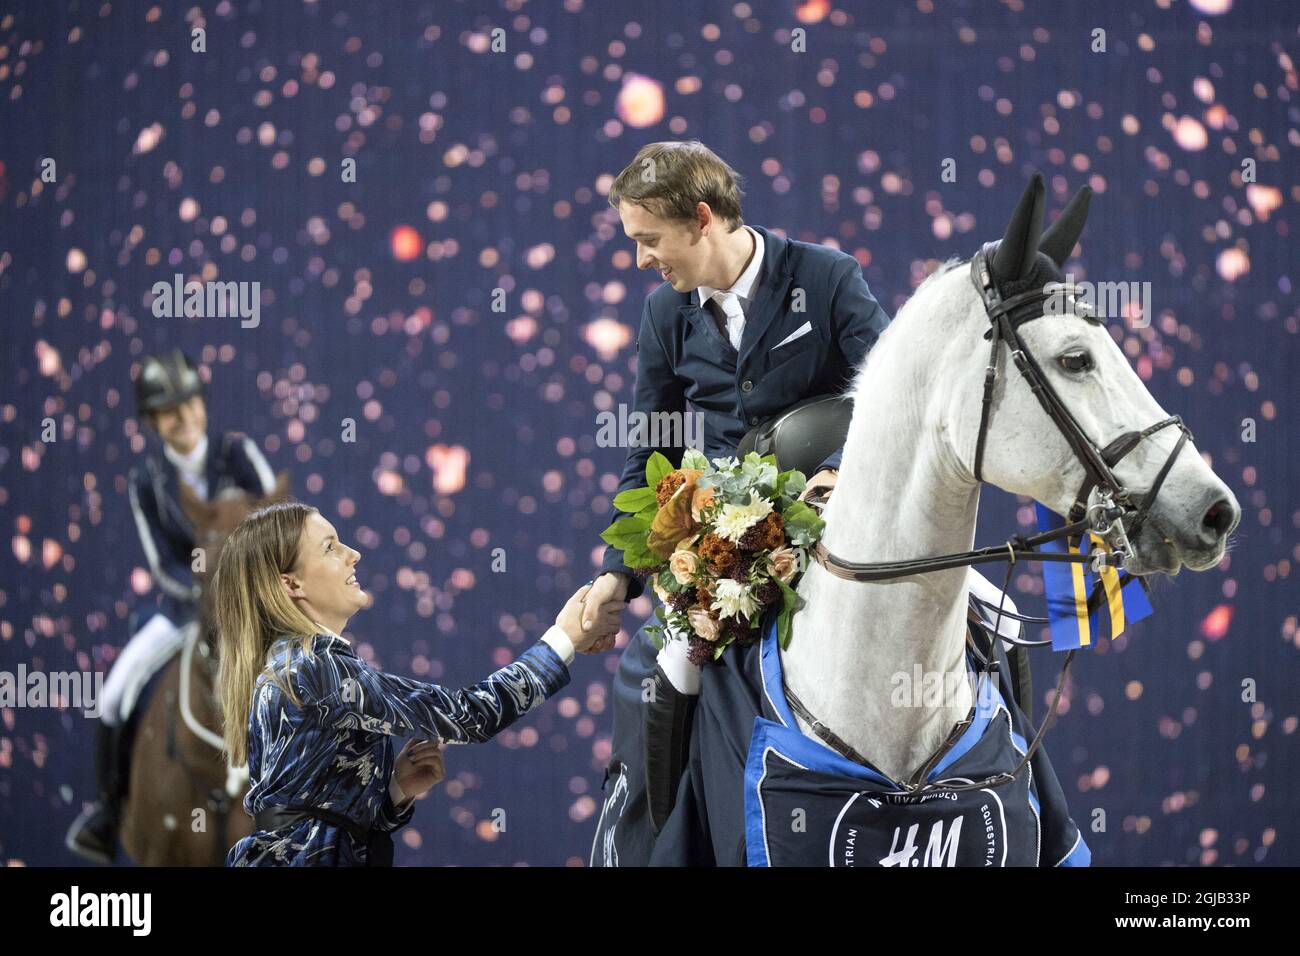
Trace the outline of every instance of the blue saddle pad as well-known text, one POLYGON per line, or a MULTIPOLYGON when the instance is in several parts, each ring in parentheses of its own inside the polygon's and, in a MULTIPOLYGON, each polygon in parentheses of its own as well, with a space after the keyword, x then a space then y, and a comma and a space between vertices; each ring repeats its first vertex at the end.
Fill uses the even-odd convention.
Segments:
MULTIPOLYGON (((774 621, 765 635, 761 652, 763 715, 755 718, 745 770, 744 804, 747 863, 758 866, 1037 866, 1042 854, 1042 819, 1031 763, 1010 783, 966 791, 936 791, 911 794, 873 767, 852 761, 799 730, 785 696, 774 621)), ((971 722, 928 775, 928 782, 971 783, 1015 767, 1028 749, 1002 694, 981 675, 971 722)), ((1073 844, 1058 865, 1088 865, 1090 852, 1071 820, 1073 844)))

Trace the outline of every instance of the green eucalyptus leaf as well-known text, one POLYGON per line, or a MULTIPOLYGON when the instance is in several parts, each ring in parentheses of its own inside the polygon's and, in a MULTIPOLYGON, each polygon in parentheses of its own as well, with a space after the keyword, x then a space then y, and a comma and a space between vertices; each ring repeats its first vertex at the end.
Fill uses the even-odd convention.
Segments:
POLYGON ((703 471, 709 467, 707 459, 703 453, 697 449, 693 448, 688 448, 683 452, 682 463, 681 467, 694 469, 703 471))
POLYGON ((785 530, 792 543, 797 546, 808 546, 814 543, 820 538, 825 526, 824 520, 806 502, 795 501, 781 514, 785 524, 785 530))
POLYGON ((808 481, 801 471, 793 470, 783 473, 778 483, 777 493, 786 495, 796 500, 806 487, 808 481))

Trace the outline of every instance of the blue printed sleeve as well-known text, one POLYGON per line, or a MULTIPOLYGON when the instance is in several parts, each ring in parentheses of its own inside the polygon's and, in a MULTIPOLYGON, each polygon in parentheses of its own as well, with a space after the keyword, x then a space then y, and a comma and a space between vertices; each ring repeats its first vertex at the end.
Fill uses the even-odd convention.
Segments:
POLYGON ((366 664, 349 649, 318 654, 313 663, 304 666, 303 681, 313 707, 319 708, 324 724, 339 729, 357 729, 391 735, 416 736, 462 743, 487 741, 565 686, 570 676, 567 666, 550 646, 541 641, 523 653, 515 662, 502 668, 480 683, 457 690, 384 673, 366 664))
POLYGON ((374 827, 384 832, 391 832, 400 828, 410 821, 415 811, 415 800, 410 800, 405 810, 399 811, 385 788, 384 798, 375 818, 374 827))

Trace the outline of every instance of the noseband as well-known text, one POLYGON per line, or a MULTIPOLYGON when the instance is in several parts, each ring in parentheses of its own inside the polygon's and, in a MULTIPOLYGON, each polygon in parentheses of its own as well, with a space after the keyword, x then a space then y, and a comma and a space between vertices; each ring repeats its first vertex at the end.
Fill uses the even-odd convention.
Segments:
MULTIPOLYGON (((1192 436, 1179 415, 1172 416, 1143 429, 1122 434, 1104 448, 1099 448, 1080 426, 1051 385, 1019 334, 1018 326, 1044 315, 1043 302, 1068 298, 1070 311, 1052 314, 1073 315, 1099 325, 1100 321, 1079 299, 1082 288, 1060 282, 1003 299, 994 280, 989 260, 990 244, 985 244, 971 260, 970 277, 981 297, 991 327, 984 337, 992 343, 986 369, 974 466, 974 478, 982 484, 983 459, 1002 342, 1006 343, 1016 366, 1084 469, 1085 477, 1063 527, 1031 536, 1014 535, 1002 545, 939 556, 892 562, 851 562, 833 555, 820 540, 811 551, 814 560, 833 575, 847 581, 872 582, 990 562, 1007 561, 1003 599, 1017 559, 1089 564, 1094 573, 1104 567, 1122 567, 1131 554, 1130 538, 1135 539, 1178 455, 1192 436), (1147 438, 1169 425, 1177 425, 1182 433, 1143 499, 1135 507, 1132 493, 1111 470, 1147 438), (1095 532, 1112 549, 1091 554, 1037 550, 1040 544, 1095 532), (1098 502, 1088 505, 1095 488, 1098 502)), ((903 785, 906 790, 965 790, 996 786, 1013 780, 1029 761, 1056 715, 1065 677, 1075 652, 1068 652, 1049 713, 1015 770, 966 785, 925 784, 925 777, 947 745, 903 785)), ((819 721, 787 690, 792 706, 824 742, 851 760, 871 764, 819 721)), ((984 671, 996 671, 997 628, 1003 613, 1000 605, 984 671)), ((1016 645, 1043 646, 1051 642, 1002 638, 1016 645)), ((1024 621, 1047 624, 1049 619, 1010 615, 1024 621)), ((969 719, 956 727, 949 743, 963 730, 969 719)))

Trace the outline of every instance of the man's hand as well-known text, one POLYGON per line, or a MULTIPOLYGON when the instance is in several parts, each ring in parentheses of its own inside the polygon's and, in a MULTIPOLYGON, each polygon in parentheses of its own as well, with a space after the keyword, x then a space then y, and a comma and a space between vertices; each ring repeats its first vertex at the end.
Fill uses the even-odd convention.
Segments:
POLYGON ((615 609, 620 613, 625 606, 625 600, 628 588, 628 581, 625 575, 615 572, 604 572, 596 579, 585 598, 582 617, 582 625, 585 631, 595 630, 597 637, 588 653, 600 653, 613 648, 618 632, 618 622, 616 617, 610 624, 610 610, 615 609))
POLYGON ((556 623, 569 637, 578 653, 599 653, 612 647, 612 640, 607 640, 605 635, 618 633, 620 616, 626 605, 620 600, 612 599, 600 605, 595 605, 594 621, 588 626, 584 626, 584 614, 591 614, 593 607, 588 596, 594 587, 588 583, 570 597, 557 616, 556 623))
POLYGON ((826 469, 817 473, 808 481, 804 490, 799 496, 799 500, 805 500, 812 495, 820 493, 818 489, 825 489, 828 497, 837 480, 838 471, 834 469, 826 469))

